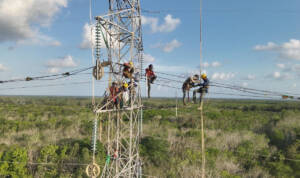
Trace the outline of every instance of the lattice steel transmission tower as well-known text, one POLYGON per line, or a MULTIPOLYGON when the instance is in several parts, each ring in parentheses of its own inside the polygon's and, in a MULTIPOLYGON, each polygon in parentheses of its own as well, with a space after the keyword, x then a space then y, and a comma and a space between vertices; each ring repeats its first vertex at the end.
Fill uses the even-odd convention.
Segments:
MULTIPOLYGON (((94 156, 96 151, 95 139, 99 138, 101 142, 105 145, 107 152, 107 157, 104 166, 100 166, 101 172, 99 176, 104 177, 142 177, 141 162, 139 152, 139 144, 142 126, 142 105, 140 80, 143 67, 143 48, 141 22, 141 15, 140 0, 108 0, 109 4, 109 12, 105 15, 95 17, 96 22, 95 27, 95 48, 96 66, 93 73, 96 80, 100 80, 104 74, 108 73, 108 87, 110 87, 112 82, 116 82, 121 85, 125 82, 129 83, 129 100, 125 106, 111 106, 112 99, 104 102, 95 103, 94 110, 96 117, 94 126, 93 145, 94 156), (125 78, 122 74, 123 64, 129 62, 133 62, 134 66, 134 79, 125 78), (98 130, 98 124, 97 120, 101 122, 98 130), (99 136, 96 136, 98 131, 99 136)), ((95 167, 91 166, 86 169, 91 172, 94 170, 98 171, 95 167)), ((89 175, 96 177, 96 174, 89 175)))

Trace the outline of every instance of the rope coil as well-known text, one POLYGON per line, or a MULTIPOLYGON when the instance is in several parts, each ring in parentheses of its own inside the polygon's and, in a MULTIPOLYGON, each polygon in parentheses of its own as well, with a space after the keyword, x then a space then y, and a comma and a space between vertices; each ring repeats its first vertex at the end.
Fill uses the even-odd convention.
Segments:
POLYGON ((96 80, 101 80, 101 79, 104 75, 104 71, 103 67, 102 67, 100 62, 98 61, 100 60, 97 60, 96 65, 93 69, 93 75, 96 80))
POLYGON ((99 164, 98 166, 96 163, 91 163, 93 164, 89 164, 86 168, 86 175, 87 173, 88 177, 95 178, 99 176, 101 171, 100 170, 99 164))

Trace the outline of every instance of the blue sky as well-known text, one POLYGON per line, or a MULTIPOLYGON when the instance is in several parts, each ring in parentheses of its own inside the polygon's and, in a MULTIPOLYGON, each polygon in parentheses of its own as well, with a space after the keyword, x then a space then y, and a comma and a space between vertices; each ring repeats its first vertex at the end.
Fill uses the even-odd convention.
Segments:
MULTIPOLYGON (((296 0, 283 1, 279 0, 254 0, 250 1, 228 0, 224 1, 218 0, 203 0, 203 64, 208 75, 211 80, 255 88, 283 91, 297 92, 300 88, 300 5, 300 1, 296 0)), ((41 75, 72 70, 79 68, 91 66, 91 49, 82 49, 85 31, 84 27, 89 21, 89 0, 46 0, 42 2, 38 0, 34 0, 29 3, 19 0, 0 0, 0 80, 41 75)), ((199 42, 200 34, 199 30, 200 22, 199 11, 200 1, 196 0, 184 1, 160 0, 141 0, 143 10, 143 23, 144 53, 148 60, 152 60, 156 70, 169 73, 182 74, 197 72, 199 65, 199 42)), ((44 82, 0 84, 0 94, 25 95, 91 95, 91 85, 50 87, 30 89, 1 90, 8 87, 49 84, 44 82)), ((106 0, 93 0, 93 15, 106 14, 108 5, 106 0)), ((175 91, 170 92, 170 89, 154 86, 153 96, 174 96, 175 91)), ((87 75, 83 75, 65 80, 50 82, 51 84, 81 81, 90 81, 91 77, 87 75)), ((103 90, 103 83, 98 83, 99 93, 103 90)))

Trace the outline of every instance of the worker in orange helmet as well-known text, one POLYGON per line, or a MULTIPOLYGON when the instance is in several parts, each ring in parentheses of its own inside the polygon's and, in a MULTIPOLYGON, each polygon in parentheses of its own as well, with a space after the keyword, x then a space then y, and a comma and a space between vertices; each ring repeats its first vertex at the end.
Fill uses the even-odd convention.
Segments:
POLYGON ((200 101, 201 103, 204 94, 207 93, 208 93, 209 83, 209 81, 206 74, 204 72, 201 76, 201 78, 203 81, 204 82, 197 85, 195 86, 200 86, 200 88, 193 91, 193 102, 196 103, 196 93, 200 93, 200 101))
POLYGON ((110 95, 109 100, 111 100, 111 104, 112 103, 114 107, 119 108, 119 106, 120 98, 118 94, 119 94, 119 87, 118 87, 116 82, 112 82, 112 84, 109 89, 110 95))
POLYGON ((148 98, 150 98, 151 83, 152 85, 155 79, 156 81, 157 76, 155 74, 153 70, 153 66, 151 63, 146 70, 145 68, 145 74, 147 78, 148 94, 148 98))

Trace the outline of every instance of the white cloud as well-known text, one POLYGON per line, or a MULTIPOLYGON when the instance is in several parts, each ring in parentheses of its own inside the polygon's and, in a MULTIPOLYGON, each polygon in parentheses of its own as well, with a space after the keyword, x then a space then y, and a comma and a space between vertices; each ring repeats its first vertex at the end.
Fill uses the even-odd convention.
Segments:
MULTIPOLYGON (((187 77, 191 76, 195 74, 199 74, 199 69, 191 68, 187 66, 179 65, 162 65, 156 64, 154 67, 156 72, 157 71, 178 75, 184 78, 187 77)), ((205 72, 207 71, 202 71, 205 72)))
MULTIPOLYGON (((78 46, 82 49, 90 49, 92 46, 92 44, 95 48, 95 41, 96 37, 95 32, 95 25, 90 25, 87 23, 86 23, 83 28, 82 39, 82 41, 80 45, 78 46), (92 36, 91 37, 91 32, 92 32, 92 36), (92 27, 92 31, 91 30, 92 27)), ((103 31, 104 36, 107 36, 107 42, 109 45, 110 41, 110 36, 108 32, 102 27, 101 26, 102 33, 103 31)), ((100 47, 102 48, 106 48, 106 45, 102 34, 100 34, 100 47)), ((119 44, 117 40, 112 36, 113 45, 116 49, 119 45, 117 44, 119 44)), ((120 43, 121 47, 122 47, 123 43, 120 43)))
POLYGON ((246 79, 249 80, 255 80, 256 78, 256 76, 251 74, 249 74, 246 79))
POLYGON ((293 39, 289 39, 291 40, 280 45, 278 45, 272 42, 270 42, 266 45, 258 45, 254 47, 254 50, 263 51, 273 51, 278 54, 279 57, 283 59, 287 59, 300 60, 300 40, 293 39))
POLYGON ((279 79, 281 76, 280 72, 275 72, 274 71, 273 76, 275 79, 279 79))
POLYGON ((203 65, 204 68, 207 68, 211 65, 207 62, 204 62, 203 65))
POLYGON ((300 60, 300 48, 298 49, 287 49, 282 51, 280 55, 281 58, 286 59, 300 60))
POLYGON ((162 32, 171 32, 175 30, 176 28, 181 22, 179 18, 172 18, 172 15, 168 14, 165 18, 164 20, 165 20, 164 24, 163 24, 159 27, 159 31, 162 32))
POLYGON ((291 59, 300 60, 300 40, 292 39, 290 41, 283 44, 282 47, 282 51, 280 55, 282 58, 286 58, 291 59))
POLYGON ((235 74, 233 73, 219 73, 217 72, 213 74, 212 77, 213 80, 227 80, 231 79, 235 77, 235 74))
POLYGON ((52 68, 48 68, 47 72, 53 74, 59 73, 60 69, 56 67, 50 67, 52 68))
POLYGON ((59 71, 63 68, 70 68, 78 66, 78 65, 74 60, 71 55, 68 55, 64 57, 58 59, 50 60, 46 63, 46 67, 48 68, 47 71, 49 73, 56 73, 61 72, 59 71))
POLYGON ((0 64, 0 72, 5 71, 7 70, 7 66, 6 68, 3 64, 0 64))
POLYGON ((298 87, 297 86, 297 84, 295 83, 291 86, 294 88, 298 87))
POLYGON ((221 63, 217 61, 212 62, 211 64, 207 62, 205 62, 201 65, 205 68, 212 67, 220 67, 221 65, 221 63))
POLYGON ((155 61, 155 58, 149 54, 145 54, 145 52, 143 56, 144 62, 149 63, 151 63, 155 61))
POLYGON ((59 42, 41 33, 39 29, 42 27, 49 27, 55 16, 61 9, 67 7, 68 0, 31 0, 27 1, 23 0, 0 0, 0 42, 16 42, 19 44, 33 44, 52 45, 56 46, 61 44, 59 42))
POLYGON ((162 43, 160 42, 156 44, 149 46, 152 48, 158 48, 162 50, 167 53, 169 53, 173 51, 174 49, 178 48, 183 44, 181 43, 176 39, 175 39, 170 42, 166 43, 162 43))
POLYGON ((172 15, 168 14, 164 19, 164 23, 160 25, 157 23, 159 22, 158 18, 150 17, 148 17, 142 16, 142 24, 145 25, 149 25, 151 27, 151 31, 154 33, 159 32, 171 32, 175 30, 181 22, 182 21, 178 18, 173 18, 172 15))
POLYGON ((283 43, 282 47, 288 49, 299 49, 300 47, 300 41, 295 39, 291 39, 289 42, 283 43))
POLYGON ((285 69, 286 67, 286 65, 281 63, 276 64, 277 67, 281 69, 285 69))
POLYGON ((157 65, 156 68, 157 71, 172 72, 177 72, 177 73, 181 71, 186 71, 186 68, 183 66, 175 66, 167 65, 169 66, 161 65, 157 65))
POLYGON ((64 57, 59 59, 51 60, 47 62, 46 66, 50 68, 63 68, 76 67, 77 65, 75 61, 73 60, 72 56, 68 55, 64 57))
POLYGON ((61 43, 58 41, 52 41, 52 42, 48 44, 51 46, 61 46, 61 43))
POLYGON ((271 74, 267 75, 268 78, 272 78, 278 80, 286 79, 290 79, 293 77, 288 73, 281 73, 277 71, 276 71, 271 74))
POLYGON ((254 50, 261 51, 269 50, 273 50, 279 47, 274 43, 272 42, 268 42, 267 45, 256 45, 254 48, 254 50))
POLYGON ((36 45, 51 46, 58 47, 56 46, 61 46, 61 43, 59 41, 55 40, 52 38, 48 36, 40 34, 35 34, 37 35, 33 38, 21 40, 18 41, 17 44, 22 45, 36 45))
MULTIPOLYGON (((91 25, 90 25, 86 23, 83 28, 82 40, 83 38, 81 45, 80 43, 80 48, 83 49, 88 49, 92 47, 91 41, 92 43, 91 31, 91 27, 92 29, 91 25)), ((93 33, 93 39, 96 39, 94 38, 95 36, 93 33)), ((93 44, 94 46, 94 42, 93 40, 93 44)))
POLYGON ((165 45, 164 44, 163 51, 168 53, 173 51, 174 49, 179 48, 182 44, 178 41, 175 39, 173 40, 165 45))
MULTIPOLYGON (((182 77, 190 77, 196 75, 194 74, 198 74, 198 76, 200 72, 199 69, 195 69, 191 70, 188 70, 188 72, 182 74, 182 77)), ((201 74, 205 74, 210 78, 209 74, 206 70, 202 70, 201 73, 201 74)))
POLYGON ((248 85, 248 83, 247 82, 243 82, 242 85, 243 87, 247 87, 248 85))
POLYGON ((220 67, 221 65, 221 63, 217 61, 214 62, 210 65, 213 67, 220 67))
POLYGON ((282 70, 284 72, 295 72, 300 74, 300 64, 295 64, 291 63, 283 64, 279 63, 281 64, 276 64, 278 68, 282 70))
POLYGON ((158 18, 151 17, 141 16, 142 24, 143 25, 150 25, 150 26, 152 30, 152 32, 157 32, 158 28, 158 18))

